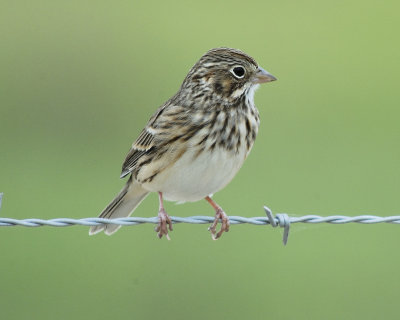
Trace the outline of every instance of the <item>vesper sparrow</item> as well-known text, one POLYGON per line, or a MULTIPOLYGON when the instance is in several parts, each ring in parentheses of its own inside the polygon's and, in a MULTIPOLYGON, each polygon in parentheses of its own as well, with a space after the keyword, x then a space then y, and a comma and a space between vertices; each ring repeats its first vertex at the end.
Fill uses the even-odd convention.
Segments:
MULTIPOLYGON (((205 53, 189 72, 177 93, 157 110, 132 146, 123 164, 121 178, 130 175, 126 185, 109 205, 99 215, 103 218, 117 218, 130 216, 135 209, 150 192, 157 192, 159 196, 159 223, 155 230, 160 238, 164 235, 169 239, 168 228, 172 231, 172 223, 163 206, 163 199, 182 202, 188 201, 193 202, 205 198, 215 210, 215 220, 209 229, 214 240, 219 238, 224 231, 229 231, 229 219, 220 206, 211 199, 212 195, 226 186, 239 170, 250 151, 257 135, 259 124, 259 114, 254 104, 254 94, 259 84, 276 80, 276 78, 260 67, 253 58, 238 50, 227 48, 215 48, 205 53), (220 231, 216 233, 216 225, 221 218, 222 223, 220 231)), ((103 231, 109 235, 117 231, 120 226, 111 224, 90 227, 89 235, 103 231)))

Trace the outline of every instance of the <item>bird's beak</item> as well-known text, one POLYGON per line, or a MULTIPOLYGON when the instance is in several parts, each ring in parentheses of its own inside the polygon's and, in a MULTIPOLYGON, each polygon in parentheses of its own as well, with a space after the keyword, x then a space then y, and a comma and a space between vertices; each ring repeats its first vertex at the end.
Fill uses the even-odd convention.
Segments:
POLYGON ((258 67, 258 69, 255 76, 253 80, 253 83, 257 84, 269 82, 277 80, 277 78, 272 75, 261 67, 258 67))

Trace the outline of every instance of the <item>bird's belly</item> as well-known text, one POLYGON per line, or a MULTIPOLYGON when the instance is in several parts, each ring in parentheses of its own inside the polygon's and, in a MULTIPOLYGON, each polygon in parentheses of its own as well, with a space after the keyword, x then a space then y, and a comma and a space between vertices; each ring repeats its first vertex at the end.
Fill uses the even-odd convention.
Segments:
POLYGON ((144 183, 143 186, 147 190, 155 192, 163 192, 164 198, 171 201, 178 201, 182 202, 189 201, 197 201, 220 190, 230 182, 242 165, 247 155, 245 148, 236 153, 222 148, 217 148, 211 152, 205 151, 196 156, 196 150, 188 149, 171 167, 167 168, 161 172, 149 183, 144 183))

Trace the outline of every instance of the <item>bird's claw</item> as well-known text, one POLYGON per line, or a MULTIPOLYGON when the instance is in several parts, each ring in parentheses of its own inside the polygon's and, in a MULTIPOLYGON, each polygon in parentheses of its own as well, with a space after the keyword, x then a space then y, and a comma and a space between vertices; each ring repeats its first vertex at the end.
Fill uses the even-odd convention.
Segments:
POLYGON ((161 239, 163 235, 168 239, 166 240, 170 240, 170 238, 168 234, 168 228, 171 232, 173 230, 172 223, 172 222, 169 216, 164 209, 161 209, 158 213, 159 222, 155 230, 157 232, 157 236, 161 239))
POLYGON ((225 212, 220 208, 216 211, 215 219, 213 223, 208 229, 211 233, 213 241, 214 240, 216 240, 221 237, 222 234, 229 231, 230 224, 229 219, 225 212), (216 227, 220 219, 222 223, 221 228, 217 233, 216 231, 216 227))

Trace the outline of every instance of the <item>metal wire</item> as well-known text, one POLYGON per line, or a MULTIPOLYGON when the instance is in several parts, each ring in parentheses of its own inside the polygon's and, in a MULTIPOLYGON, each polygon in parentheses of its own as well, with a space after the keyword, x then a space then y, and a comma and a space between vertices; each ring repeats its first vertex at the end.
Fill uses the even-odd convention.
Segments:
MULTIPOLYGON (((384 217, 368 215, 356 216, 352 217, 339 215, 326 217, 315 215, 308 215, 300 217, 290 217, 285 213, 279 213, 274 216, 268 207, 264 207, 267 217, 253 217, 249 218, 238 216, 229 216, 229 220, 231 224, 271 225, 273 227, 280 227, 284 229, 283 236, 283 244, 286 245, 288 240, 290 226, 294 223, 310 223, 314 224, 319 223, 342 224, 351 223, 369 224, 382 223, 400 224, 400 216, 392 216, 384 217)), ((44 226, 61 227, 65 227, 77 225, 86 226, 96 226, 104 224, 111 224, 127 226, 149 223, 156 224, 159 222, 158 217, 145 218, 141 217, 131 217, 127 218, 106 219, 102 218, 90 218, 74 219, 70 218, 42 219, 37 219, 33 218, 29 219, 0 218, 0 227, 20 226, 29 227, 39 227, 44 226)), ((171 222, 176 223, 203 224, 208 224, 214 222, 214 217, 208 216, 176 217, 171 216, 171 222)), ((0 208, 3 194, 0 192, 0 208)))

